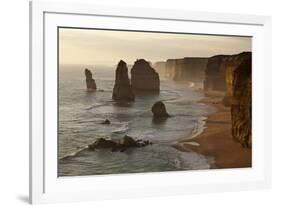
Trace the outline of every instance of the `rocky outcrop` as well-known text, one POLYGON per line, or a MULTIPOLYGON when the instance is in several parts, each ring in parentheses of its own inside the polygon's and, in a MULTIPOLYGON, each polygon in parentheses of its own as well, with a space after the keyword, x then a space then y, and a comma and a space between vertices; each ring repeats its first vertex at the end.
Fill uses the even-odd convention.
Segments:
POLYGON ((162 101, 157 101, 159 102, 154 103, 154 105, 153 105, 151 110, 153 114, 154 118, 165 118, 169 117, 169 113, 168 115, 165 105, 162 101))
POLYGON ((166 65, 165 72, 167 77, 177 81, 184 80, 192 81, 194 82, 198 82, 203 81, 206 67, 207 66, 208 58, 194 57, 185 57, 187 58, 177 59, 169 59, 166 61, 166 65))
POLYGON ((111 124, 110 120, 107 119, 100 124, 108 125, 111 124))
POLYGON ((241 143, 243 147, 251 147, 252 143, 252 60, 251 53, 242 53, 235 57, 235 59, 239 59, 240 63, 238 66, 232 68, 229 75, 232 75, 231 87, 230 89, 232 98, 231 101, 231 107, 232 129, 232 135, 234 139, 241 143))
POLYGON ((93 144, 88 145, 88 148, 92 150, 99 149, 113 149, 117 147, 118 145, 118 143, 111 140, 109 140, 102 138, 97 139, 93 144))
POLYGON ((92 77, 92 74, 90 70, 86 68, 85 71, 86 81, 87 91, 91 92, 96 90, 96 85, 95 81, 92 77))
POLYGON ((144 91, 154 91, 159 92, 160 90, 160 82, 159 75, 150 65, 146 60, 142 59, 138 59, 134 64, 131 70, 131 84, 133 89, 144 91))
POLYGON ((128 75, 128 69, 126 63, 122 60, 118 63, 115 75, 115 83, 113 91, 112 99, 118 101, 134 101, 135 97, 132 89, 128 75))
POLYGON ((89 145, 88 146, 89 149, 95 151, 93 150, 100 149, 110 149, 113 151, 124 151, 129 148, 133 148, 142 147, 153 144, 147 140, 136 140, 129 136, 125 135, 122 141, 123 142, 116 142, 112 140, 109 140, 102 138, 97 139, 95 142, 89 145))

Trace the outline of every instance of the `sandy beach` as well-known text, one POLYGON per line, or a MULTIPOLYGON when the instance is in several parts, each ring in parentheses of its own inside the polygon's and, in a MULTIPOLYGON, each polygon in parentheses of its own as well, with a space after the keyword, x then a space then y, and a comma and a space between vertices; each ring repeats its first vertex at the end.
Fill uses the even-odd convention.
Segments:
POLYGON ((207 97, 203 100, 201 102, 218 108, 216 112, 208 116, 205 126, 206 128, 201 134, 191 140, 183 138, 184 139, 180 140, 176 146, 179 149, 183 151, 189 151, 190 149, 196 152, 214 159, 214 163, 213 168, 242 168, 251 167, 252 161, 252 149, 243 148, 238 142, 236 142, 232 139, 231 130, 231 121, 230 108, 225 107, 220 103, 222 98, 219 94, 207 94, 207 97), (199 146, 191 145, 194 142, 199 144, 199 146))

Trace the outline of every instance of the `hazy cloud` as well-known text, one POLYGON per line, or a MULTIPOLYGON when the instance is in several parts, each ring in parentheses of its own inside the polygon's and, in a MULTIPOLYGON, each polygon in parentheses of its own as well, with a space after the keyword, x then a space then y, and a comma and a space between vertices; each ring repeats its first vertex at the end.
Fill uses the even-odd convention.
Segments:
POLYGON ((137 58, 144 58, 152 62, 169 59, 170 58, 197 57, 207 57, 219 54, 235 54, 244 51, 251 51, 251 38, 247 37, 216 36, 208 35, 176 34, 155 33, 141 32, 114 31, 75 29, 60 29, 59 41, 60 49, 60 64, 94 64, 114 65, 121 59, 125 60, 128 64, 132 64, 137 58))

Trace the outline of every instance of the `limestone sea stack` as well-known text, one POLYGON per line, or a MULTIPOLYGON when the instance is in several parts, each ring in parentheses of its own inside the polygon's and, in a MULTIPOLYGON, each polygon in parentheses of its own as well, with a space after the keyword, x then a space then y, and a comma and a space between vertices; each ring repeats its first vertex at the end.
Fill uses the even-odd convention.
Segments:
POLYGON ((131 84, 133 89, 145 91, 150 91, 159 92, 160 90, 160 82, 159 75, 155 70, 155 69, 150 66, 149 62, 143 59, 140 59, 136 60, 131 70, 131 84))
POLYGON ((87 68, 85 69, 86 83, 87 91, 91 92, 96 90, 96 85, 95 81, 92 77, 92 72, 88 69, 87 68))
POLYGON ((167 112, 165 105, 162 101, 159 101, 157 102, 153 105, 151 110, 153 114, 154 118, 166 118, 170 116, 167 112))
POLYGON ((128 75, 128 71, 127 64, 122 60, 121 59, 117 66, 117 68, 115 74, 115 83, 112 96, 112 99, 118 101, 134 101, 135 97, 133 92, 132 89, 128 75))
POLYGON ((232 91, 231 107, 232 129, 232 135, 234 139, 241 143, 243 147, 251 147, 252 143, 252 84, 252 60, 251 53, 249 52, 240 54, 240 58, 242 58, 241 62, 233 72, 232 91))

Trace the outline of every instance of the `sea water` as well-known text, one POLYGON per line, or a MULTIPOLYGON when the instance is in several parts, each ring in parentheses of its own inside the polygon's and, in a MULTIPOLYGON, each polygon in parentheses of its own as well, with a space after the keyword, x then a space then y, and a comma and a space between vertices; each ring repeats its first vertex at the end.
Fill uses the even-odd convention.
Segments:
POLYGON ((84 70, 82 66, 61 66, 59 72, 59 121, 58 140, 59 144, 58 149, 58 176, 74 176, 104 174, 111 174, 145 172, 175 171, 186 170, 209 169, 211 165, 209 158, 191 151, 187 152, 180 151, 173 146, 177 141, 184 137, 193 137, 204 129, 204 121, 209 113, 213 111, 213 108, 198 102, 205 96, 202 91, 193 88, 193 82, 176 82, 172 80, 160 78, 160 93, 156 94, 148 93, 136 95, 135 102, 129 103, 120 103, 112 101, 112 92, 114 85, 115 72, 114 68, 97 67, 93 70, 93 76, 97 85, 97 92, 87 92, 86 89, 84 70), (122 139, 126 135, 130 136, 136 139, 150 140, 153 144, 145 147, 128 149, 123 152, 113 152, 110 150, 101 150, 91 151, 86 147, 100 137, 116 140, 122 139), (153 104, 159 100, 163 101, 171 117, 161 122, 154 122, 152 116, 151 108, 153 104), (101 124, 105 119, 109 119, 111 123, 110 125, 101 124))

